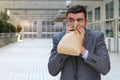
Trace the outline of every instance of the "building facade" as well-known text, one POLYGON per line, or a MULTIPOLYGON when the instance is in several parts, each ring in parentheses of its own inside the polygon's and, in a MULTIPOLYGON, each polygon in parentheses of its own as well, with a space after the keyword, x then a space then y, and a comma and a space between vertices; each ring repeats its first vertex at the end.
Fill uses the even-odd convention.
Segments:
POLYGON ((105 35, 105 40, 107 47, 110 51, 120 52, 120 0, 79 0, 69 1, 69 2, 65 0, 60 1, 58 0, 36 0, 11 0, 7 1, 1 0, 0 3, 0 11, 4 11, 8 13, 10 17, 10 22, 14 24, 14 25, 21 24, 23 28, 21 35, 22 35, 22 39, 27 39, 46 38, 52 38, 54 34, 55 34, 61 31, 65 28, 65 14, 66 10, 69 5, 78 4, 84 5, 86 7, 88 14, 88 19, 89 23, 87 26, 87 28, 99 31, 102 31, 105 35), (65 3, 68 2, 67 4, 65 3), (7 5, 4 5, 5 4, 7 5))
POLYGON ((88 13, 88 19, 89 21, 88 28, 92 28, 91 29, 104 32, 105 36, 105 41, 107 45, 107 48, 111 51, 120 52, 120 0, 105 0, 101 1, 101 3, 96 5, 97 6, 91 7, 90 7, 87 9, 88 13))

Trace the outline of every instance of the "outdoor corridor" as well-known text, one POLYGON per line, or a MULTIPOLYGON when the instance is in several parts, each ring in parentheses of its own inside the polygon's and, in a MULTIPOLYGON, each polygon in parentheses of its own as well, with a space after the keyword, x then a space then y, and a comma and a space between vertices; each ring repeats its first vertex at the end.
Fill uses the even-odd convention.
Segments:
MULTIPOLYGON (((50 39, 33 39, 29 40, 25 40, 13 43, 6 46, 0 48, 0 80, 59 80, 59 76, 53 77, 48 73, 48 67, 47 69, 48 59, 50 54, 50 50, 52 47, 52 40, 50 39)), ((111 66, 111 70, 110 71, 106 76, 102 76, 102 80, 120 80, 120 73, 119 69, 120 65, 120 53, 110 53, 111 66)))

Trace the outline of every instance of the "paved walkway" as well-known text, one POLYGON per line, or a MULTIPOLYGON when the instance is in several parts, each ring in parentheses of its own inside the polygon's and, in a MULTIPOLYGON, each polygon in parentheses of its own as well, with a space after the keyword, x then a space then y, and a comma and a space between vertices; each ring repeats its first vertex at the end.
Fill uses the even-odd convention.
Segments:
MULTIPOLYGON (((10 44, 6 46, 0 48, 0 80, 59 80, 59 76, 53 77, 50 75, 49 75, 47 67, 48 60, 52 43, 52 40, 50 39, 35 39, 31 40, 26 40, 10 44)), ((112 67, 110 72, 106 76, 102 76, 102 80, 119 80, 120 78, 120 73, 119 69, 120 65, 120 54, 116 53, 117 54, 111 53, 110 55, 111 61, 111 65, 112 67)))

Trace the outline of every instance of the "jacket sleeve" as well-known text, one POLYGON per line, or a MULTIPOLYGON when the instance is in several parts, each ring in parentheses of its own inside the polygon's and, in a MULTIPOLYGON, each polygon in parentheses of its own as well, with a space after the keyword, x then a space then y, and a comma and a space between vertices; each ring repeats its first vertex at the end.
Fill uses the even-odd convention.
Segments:
POLYGON ((57 36, 54 36, 53 39, 53 49, 51 50, 51 54, 49 59, 48 66, 49 73, 53 76, 55 76, 60 72, 64 65, 66 60, 68 57, 68 55, 60 54, 57 53, 57 46, 59 42, 57 39, 57 36))
POLYGON ((106 47, 104 40, 104 35, 102 34, 104 33, 100 34, 97 38, 95 46, 95 50, 93 51, 89 51, 88 57, 85 61, 85 62, 95 69, 95 70, 104 75, 105 75, 109 72, 110 68, 110 62, 107 48, 106 47))

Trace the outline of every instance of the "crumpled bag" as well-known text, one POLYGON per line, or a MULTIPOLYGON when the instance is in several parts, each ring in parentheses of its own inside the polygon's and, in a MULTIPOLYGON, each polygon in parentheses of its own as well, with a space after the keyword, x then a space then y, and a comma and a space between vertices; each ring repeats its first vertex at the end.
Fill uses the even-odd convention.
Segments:
POLYGON ((60 41, 58 45, 57 50, 59 54, 63 54, 67 55, 78 56, 80 55, 82 46, 82 42, 80 38, 80 33, 78 31, 75 31, 71 32, 67 34, 66 33, 60 41))

